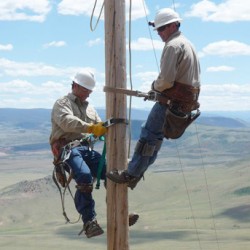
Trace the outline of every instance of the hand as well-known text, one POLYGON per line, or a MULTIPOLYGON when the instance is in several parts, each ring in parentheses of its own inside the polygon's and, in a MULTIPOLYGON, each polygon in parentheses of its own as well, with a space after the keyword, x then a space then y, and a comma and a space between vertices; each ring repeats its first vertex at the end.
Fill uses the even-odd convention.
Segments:
POLYGON ((153 90, 151 90, 147 93, 147 97, 144 98, 144 101, 148 100, 152 101, 156 101, 157 99, 157 92, 153 90))
POLYGON ((154 100, 155 95, 154 82, 156 81, 153 81, 151 85, 151 90, 148 92, 148 96, 144 98, 144 101, 149 100, 154 100))
POLYGON ((91 133, 98 137, 103 135, 107 132, 107 128, 103 126, 104 123, 102 122, 98 122, 100 123, 90 125, 89 124, 88 131, 86 132, 91 133))

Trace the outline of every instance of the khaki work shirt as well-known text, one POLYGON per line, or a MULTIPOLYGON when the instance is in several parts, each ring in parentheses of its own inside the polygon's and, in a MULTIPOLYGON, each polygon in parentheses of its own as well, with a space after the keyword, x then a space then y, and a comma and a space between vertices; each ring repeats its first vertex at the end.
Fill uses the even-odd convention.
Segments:
POLYGON ((174 86, 174 82, 179 82, 185 84, 191 85, 195 87, 200 87, 200 67, 198 58, 194 49, 190 41, 185 38, 179 30, 169 37, 165 44, 161 57, 160 73, 158 77, 153 84, 153 88, 158 91, 161 92, 174 86))
POLYGON ((86 101, 82 103, 76 96, 70 93, 68 95, 61 98, 56 101, 53 107, 51 117, 52 127, 52 131, 50 137, 50 144, 52 145, 56 140, 61 139, 66 139, 67 141, 71 141, 83 138, 85 134, 86 135, 88 127, 87 124, 89 125, 90 123, 94 124, 102 121, 94 108, 86 101))

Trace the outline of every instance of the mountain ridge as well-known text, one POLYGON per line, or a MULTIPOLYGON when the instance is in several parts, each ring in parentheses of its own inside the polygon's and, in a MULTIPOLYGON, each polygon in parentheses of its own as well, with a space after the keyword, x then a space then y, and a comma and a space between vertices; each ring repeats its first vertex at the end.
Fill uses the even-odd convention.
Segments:
MULTIPOLYGON (((51 109, 41 109, 43 108, 35 109, 24 109, 4 108, 0 108, 0 125, 14 125, 15 127, 26 128, 40 128, 50 126, 51 114, 51 109)), ((201 116, 197 119, 197 123, 200 124, 212 126, 227 127, 250 127, 250 121, 248 121, 248 116, 250 119, 250 111, 244 111, 242 114, 237 117, 226 116, 226 112, 222 112, 222 115, 219 115, 219 112, 215 113, 211 112, 201 112, 201 116)), ((149 112, 149 110, 133 109, 131 111, 131 120, 137 120, 142 121, 146 120, 149 112)), ((101 108, 96 109, 102 120, 105 120, 105 109, 101 108)))
MULTIPOLYGON (((51 110, 47 109, 33 109, 29 110, 17 109, 0 109, 0 136, 1 140, 0 149, 0 158, 6 158, 14 156, 25 157, 32 154, 46 153, 51 156, 49 141, 50 131, 51 131, 50 114, 51 110)), ((238 157, 245 155, 249 152, 250 128, 247 123, 237 119, 222 117, 216 117, 212 116, 204 117, 201 115, 186 131, 182 137, 175 142, 185 143, 187 146, 189 154, 200 150, 197 141, 197 136, 199 136, 200 144, 206 147, 206 153, 212 154, 216 149, 216 153, 228 154, 229 159, 233 155, 238 157)), ((141 126, 144 120, 134 120, 132 119, 129 133, 131 134, 131 140, 135 142, 139 137, 141 126)), ((176 146, 171 140, 164 140, 163 146, 167 145, 167 148, 170 150, 176 146)), ((149 111, 145 111, 141 116, 146 117, 149 111)), ((101 149, 101 143, 95 148, 101 149)))

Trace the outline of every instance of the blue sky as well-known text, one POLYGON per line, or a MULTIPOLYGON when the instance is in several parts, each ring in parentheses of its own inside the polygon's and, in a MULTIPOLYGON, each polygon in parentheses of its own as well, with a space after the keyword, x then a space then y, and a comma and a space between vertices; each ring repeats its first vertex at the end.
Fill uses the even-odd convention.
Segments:
MULTIPOLYGON (((105 95, 102 90, 105 84, 104 25, 103 14, 95 30, 91 32, 90 25, 91 14, 95 3, 95 0, 64 0, 60 1, 40 0, 5 0, 0 2, 0 108, 52 108, 53 104, 57 98, 66 94, 71 91, 71 78, 79 68, 89 68, 94 72, 97 82, 96 90, 89 99, 90 103, 98 107, 105 107, 105 95)), ((158 9, 175 5, 176 10, 183 19, 181 26, 181 31, 194 45, 200 58, 202 86, 200 99, 202 111, 220 111, 250 110, 250 76, 249 72, 250 46, 250 1, 244 0, 182 0, 176 1, 132 0, 132 39, 131 43, 132 53, 132 80, 134 89, 147 92, 152 82, 157 76, 161 51, 164 45, 157 33, 147 26, 147 20, 153 20, 158 9)), ((146 102, 139 98, 133 98, 132 106, 136 108, 148 108, 152 106, 153 102, 146 102)), ((96 7, 93 22, 94 27, 101 9, 102 1, 98 0, 96 7)), ((130 2, 126 1, 127 11, 130 2)), ((127 87, 130 88, 128 77, 127 87)))

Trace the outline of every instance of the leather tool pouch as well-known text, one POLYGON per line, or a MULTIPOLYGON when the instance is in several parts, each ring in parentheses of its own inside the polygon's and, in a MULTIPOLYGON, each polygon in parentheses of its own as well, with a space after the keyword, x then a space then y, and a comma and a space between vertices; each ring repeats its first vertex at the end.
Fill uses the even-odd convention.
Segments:
POLYGON ((183 115, 183 116, 176 114, 168 108, 166 112, 166 118, 164 126, 164 134, 165 138, 170 139, 176 139, 182 136, 185 131, 190 124, 196 119, 197 119, 200 114, 200 111, 198 110, 197 109, 195 114, 191 113, 183 115))

